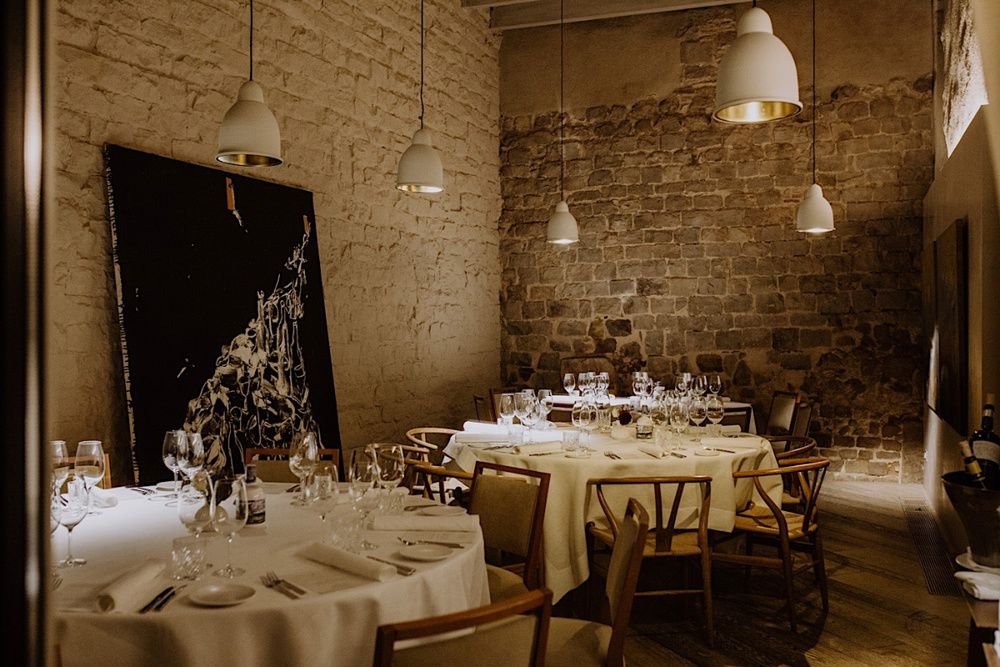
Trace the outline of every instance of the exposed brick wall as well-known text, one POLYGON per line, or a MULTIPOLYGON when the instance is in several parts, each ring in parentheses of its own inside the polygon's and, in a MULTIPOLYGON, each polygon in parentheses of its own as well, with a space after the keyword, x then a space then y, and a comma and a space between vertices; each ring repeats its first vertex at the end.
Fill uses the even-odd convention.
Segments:
MULTIPOLYGON (((405 195, 394 190, 395 166, 416 127, 419 50, 419 3, 410 0, 309 2, 256 2, 255 74, 282 129, 285 166, 252 174, 313 191, 343 440, 347 446, 400 435, 406 428, 425 423, 450 424, 466 412, 470 394, 496 382, 499 365, 498 170, 498 38, 487 29, 487 13, 462 8, 459 0, 433 0, 427 3, 427 123, 442 154, 449 189, 440 196, 405 195)), ((100 148, 107 141, 213 167, 218 126, 246 74, 248 44, 246 2, 122 0, 60 0, 56 12, 56 217, 48 237, 49 312, 47 388, 49 435, 73 441, 93 436, 112 443, 119 479, 127 466, 127 426, 100 148)))
POLYGON ((795 210, 810 182, 810 109, 794 120, 741 128, 710 123, 718 56, 735 37, 733 10, 702 10, 682 37, 682 84, 665 99, 639 99, 632 104, 571 111, 567 120, 567 200, 580 223, 581 243, 563 251, 545 244, 545 224, 558 197, 557 114, 505 117, 501 127, 503 364, 505 380, 558 387, 561 357, 597 352, 609 355, 623 373, 642 365, 661 379, 678 370, 719 371, 726 375, 729 395, 753 402, 760 420, 775 389, 799 388, 823 405, 814 431, 838 474, 857 478, 918 479, 921 467, 921 421, 924 355, 920 329, 920 203, 933 176, 931 77, 856 86, 846 82, 819 98, 818 133, 819 182, 835 211, 837 231, 817 239, 794 231, 795 210))

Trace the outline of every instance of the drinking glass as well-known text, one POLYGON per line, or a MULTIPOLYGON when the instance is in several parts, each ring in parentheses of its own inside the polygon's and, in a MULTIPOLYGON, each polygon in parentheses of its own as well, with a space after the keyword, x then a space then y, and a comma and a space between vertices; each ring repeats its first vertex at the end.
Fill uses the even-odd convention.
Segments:
POLYGON ((716 396, 719 395, 723 388, 722 381, 720 375, 716 374, 709 375, 708 384, 708 390, 711 394, 716 396))
POLYGON ((590 426, 595 416, 593 405, 586 401, 583 401, 574 406, 571 415, 573 425, 578 429, 585 431, 589 431, 590 426))
POLYGON ((576 430, 568 430, 563 432, 562 437, 562 441, 561 448, 570 456, 576 456, 579 449, 579 440, 580 432, 576 430))
POLYGON ((699 375, 694 378, 692 390, 695 395, 699 397, 703 396, 706 392, 708 388, 708 383, 707 378, 703 375, 699 375))
POLYGON ((373 446, 376 453, 379 473, 378 484, 383 490, 387 492, 396 487, 403 481, 406 466, 404 452, 402 446, 397 444, 381 444, 373 446))
POLYGON ((194 474, 191 483, 182 487, 178 494, 177 510, 179 520, 192 535, 197 538, 212 524, 212 503, 211 482, 206 472, 199 471, 194 474))
POLYGON ((563 385, 567 395, 573 395, 575 390, 576 382, 575 377, 573 373, 565 373, 563 379, 563 385))
POLYGON ((50 534, 54 534, 60 524, 60 519, 62 512, 63 505, 61 495, 57 488, 52 494, 50 498, 50 534))
POLYGON ((328 532, 326 520, 328 514, 336 508, 338 495, 336 478, 337 474, 336 466, 329 464, 323 464, 315 472, 310 482, 309 509, 319 515, 321 520, 323 539, 327 540, 328 532))
MULTIPOLYGON (((367 447, 363 449, 355 449, 351 454, 351 462, 348 474, 349 485, 348 490, 354 508, 361 516, 362 530, 367 521, 368 515, 378 507, 380 498, 376 488, 380 475, 377 458, 373 449, 367 447)), ((358 546, 367 551, 378 547, 362 538, 358 546)))
POLYGON ((300 492, 298 496, 291 504, 301 508, 307 504, 307 491, 305 481, 312 473, 319 460, 319 451, 318 438, 314 432, 304 432, 295 435, 289 454, 289 469, 299 480, 300 492))
POLYGON ((551 426, 548 422, 547 418, 552 409, 552 391, 547 389, 542 389, 537 392, 537 404, 536 408, 539 417, 539 421, 543 422, 543 426, 547 428, 551 426))
POLYGON ((707 409, 705 400, 703 398, 696 396, 690 403, 688 411, 690 421, 697 426, 701 426, 705 421, 707 417, 707 409))
POLYGON ((632 379, 632 390, 634 396, 642 396, 643 394, 644 381, 640 372, 634 372, 632 379))
POLYGON ((724 411, 722 401, 715 395, 710 395, 706 402, 706 414, 709 421, 712 425, 711 430, 713 435, 719 435, 721 432, 721 425, 724 415, 724 411))
POLYGON ((67 492, 60 497, 61 510, 59 514, 59 523, 67 528, 68 533, 67 540, 67 557, 58 563, 56 567, 65 568, 86 565, 86 559, 73 556, 71 542, 73 529, 86 517, 89 507, 89 488, 83 479, 74 474, 67 483, 67 492))
POLYGON ((62 440, 55 440, 50 443, 52 458, 52 472, 54 489, 58 492, 62 487, 70 473, 72 463, 72 459, 68 456, 66 442, 62 440))
POLYGON ((499 412, 501 420, 507 427, 507 435, 509 440, 511 427, 515 413, 515 395, 512 393, 503 393, 500 398, 499 405, 499 412))
MULTIPOLYGON (((88 501, 92 500, 90 492, 104 477, 105 471, 104 453, 100 441, 92 440, 78 442, 74 466, 74 474, 86 485, 88 501)), ((91 509, 88 514, 101 514, 91 509)))
POLYGON ((222 478, 215 481, 212 497, 212 503, 211 522, 216 531, 227 538, 227 561, 225 566, 217 570, 213 574, 220 577, 233 578, 245 574, 245 569, 233 567, 231 555, 233 538, 245 525, 249 514, 249 510, 245 478, 241 475, 233 477, 222 478))
POLYGON ((685 394, 691 387, 691 374, 686 372, 677 375, 675 382, 677 391, 685 394))
POLYGON ((678 398, 671 402, 669 412, 670 426, 674 433, 677 443, 679 444, 681 434, 684 432, 688 424, 688 416, 687 407, 682 399, 678 398))
POLYGON ((174 490, 173 496, 175 497, 179 488, 178 475, 180 469, 177 461, 178 455, 182 447, 182 443, 186 438, 186 434, 181 430, 172 430, 165 433, 162 448, 162 458, 165 465, 173 474, 174 490))
POLYGON ((601 372, 597 374, 597 390, 599 394, 607 395, 610 385, 610 378, 608 372, 601 372))
POLYGON ((206 454, 201 433, 193 432, 191 433, 183 433, 184 437, 179 440, 176 461, 179 471, 184 477, 190 480, 203 468, 205 462, 206 454))
POLYGON ((532 412, 534 399, 533 397, 524 393, 519 393, 514 396, 514 413, 521 424, 525 424, 528 416, 532 412))

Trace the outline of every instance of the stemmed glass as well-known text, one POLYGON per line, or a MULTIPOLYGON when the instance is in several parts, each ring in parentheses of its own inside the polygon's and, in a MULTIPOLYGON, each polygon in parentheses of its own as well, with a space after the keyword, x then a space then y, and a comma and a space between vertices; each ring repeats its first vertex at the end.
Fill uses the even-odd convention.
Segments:
POLYGON ((678 446, 680 441, 680 437, 687 427, 688 423, 688 411, 683 399, 677 397, 669 404, 669 414, 670 426, 674 433, 678 446))
POLYGON ((571 414, 571 419, 574 426, 578 429, 589 432, 589 428, 593 417, 593 412, 590 405, 586 401, 582 401, 574 405, 571 414))
POLYGON ((711 430, 714 436, 721 434, 721 423, 724 417, 724 410, 722 402, 716 395, 710 395, 705 403, 706 407, 706 414, 708 419, 712 425, 711 430))
POLYGON ((548 389, 540 389, 537 393, 537 404, 536 409, 539 417, 539 421, 543 422, 543 428, 548 428, 552 425, 548 423, 547 418, 552 409, 552 391, 548 389))
POLYGON ((378 484, 383 491, 388 492, 397 487, 403 480, 405 473, 405 459, 402 446, 397 444, 382 444, 374 446, 377 457, 379 475, 378 484))
MULTIPOLYGON (((361 515, 362 530, 367 522, 368 515, 378 507, 380 499, 375 487, 378 483, 380 478, 380 470, 374 450, 370 446, 363 449, 355 449, 351 454, 351 462, 348 477, 349 483, 348 490, 354 507, 361 515)), ((359 544, 361 549, 368 550, 378 548, 373 544, 362 538, 359 544)))
MULTIPOLYGON (((691 422, 700 427, 705 421, 707 417, 706 401, 701 397, 696 395, 690 402, 688 409, 688 415, 691 422)), ((700 442, 700 438, 696 437, 695 440, 700 442)))
POLYGON ((194 476, 203 468, 206 455, 201 434, 196 432, 186 433, 179 431, 184 436, 178 440, 178 447, 175 461, 180 473, 189 480, 193 480, 194 476))
POLYGON ((303 507, 308 504, 305 480, 311 475, 319 460, 319 448, 317 436, 312 432, 298 433, 294 438, 289 454, 289 469, 299 480, 300 491, 298 496, 291 504, 298 507, 303 507))
POLYGON ((641 397, 644 393, 644 381, 641 372, 633 372, 632 385, 633 395, 641 397))
POLYGON ((328 514, 335 509, 338 497, 336 478, 337 478, 337 468, 332 464, 323 464, 315 472, 310 483, 309 504, 309 509, 320 516, 324 542, 328 536, 326 520, 328 514))
POLYGON ((501 420, 507 428, 507 433, 508 439, 510 438, 512 422, 515 415, 515 394, 511 393, 502 393, 499 402, 499 412, 501 420))
POLYGON ((58 498, 61 508, 59 515, 59 523, 67 528, 68 533, 67 540, 67 556, 56 565, 61 568, 75 567, 87 564, 86 559, 73 556, 71 542, 73 529, 86 517, 89 507, 89 490, 84 480, 74 474, 69 480, 67 486, 67 492, 58 498))
POLYGON ((527 422, 534 407, 534 396, 522 392, 514 395, 514 413, 522 425, 528 425, 527 422))
MULTIPOLYGON (((194 538, 196 542, 200 540, 202 533, 212 525, 212 500, 211 479, 203 469, 195 472, 191 477, 191 483, 182 487, 178 492, 177 504, 178 518, 181 523, 194 538)), ((201 567, 208 568, 212 567, 211 563, 203 563, 201 567)))
POLYGON ((565 373, 563 379, 563 385, 566 392, 570 396, 574 395, 575 388, 576 384, 576 380, 573 373, 565 373))
MULTIPOLYGON (((100 441, 90 440, 78 442, 74 466, 75 476, 80 479, 86 487, 88 502, 91 498, 90 491, 104 478, 105 470, 104 453, 100 441)), ((91 510, 88 514, 100 514, 91 510)))
POLYGON ((699 375, 694 378, 692 390, 695 396, 700 397, 704 395, 708 388, 708 383, 707 378, 703 375, 699 375))
POLYGON ((62 487, 71 472, 72 459, 68 456, 66 442, 62 440, 56 440, 51 442, 52 456, 52 480, 54 493, 58 495, 62 487))
POLYGON ((708 384, 708 391, 714 396, 718 396, 722 390, 722 381, 720 375, 716 374, 709 375, 708 384))
POLYGON ((245 569, 233 567, 231 555, 233 538, 246 524, 249 512, 246 484, 243 475, 233 477, 223 478, 215 481, 212 496, 211 522, 216 531, 227 538, 227 561, 225 566, 217 570, 213 574, 220 577, 233 578, 245 574, 245 569))
POLYGON ((691 373, 686 372, 677 375, 676 380, 676 390, 684 394, 691 388, 692 380, 691 373))
POLYGON ((186 438, 186 434, 181 430, 172 430, 165 433, 162 448, 162 458, 165 465, 173 474, 173 486, 174 492, 171 497, 176 497, 179 487, 179 482, 178 475, 180 468, 177 461, 178 455, 183 446, 182 444, 186 438))

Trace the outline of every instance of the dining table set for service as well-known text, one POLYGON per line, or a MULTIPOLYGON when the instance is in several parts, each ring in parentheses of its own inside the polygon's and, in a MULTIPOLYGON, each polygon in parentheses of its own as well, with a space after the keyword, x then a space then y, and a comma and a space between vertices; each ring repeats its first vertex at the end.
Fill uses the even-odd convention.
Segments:
POLYGON ((82 497, 97 491, 79 484, 73 471, 60 481, 52 504, 63 508, 81 501, 85 519, 61 525, 75 530, 53 532, 54 552, 63 553, 64 535, 71 535, 73 563, 62 562, 53 579, 54 633, 62 664, 193 665, 248 664, 345 665, 372 664, 375 630, 379 625, 462 611, 490 603, 483 542, 478 520, 460 508, 441 505, 355 474, 355 468, 372 471, 373 449, 356 450, 346 482, 337 481, 337 472, 321 466, 300 485, 256 480, 253 465, 247 465, 247 475, 206 481, 202 471, 193 473, 183 487, 168 481, 157 485, 100 490, 100 507, 82 497), (253 511, 267 508, 259 521, 253 511))

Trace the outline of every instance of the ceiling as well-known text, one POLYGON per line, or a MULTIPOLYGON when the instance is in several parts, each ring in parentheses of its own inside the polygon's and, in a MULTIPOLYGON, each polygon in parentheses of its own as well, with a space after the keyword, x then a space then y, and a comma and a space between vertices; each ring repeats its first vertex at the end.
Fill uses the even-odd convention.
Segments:
MULTIPOLYGON (((565 0, 564 12, 566 22, 576 22, 713 6, 743 3, 748 4, 750 0, 565 0)), ((560 0, 462 0, 463 6, 473 8, 490 8, 491 27, 496 30, 505 30, 559 24, 560 0)))

